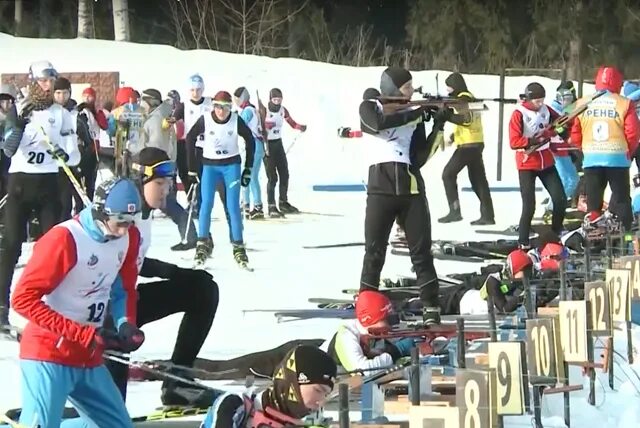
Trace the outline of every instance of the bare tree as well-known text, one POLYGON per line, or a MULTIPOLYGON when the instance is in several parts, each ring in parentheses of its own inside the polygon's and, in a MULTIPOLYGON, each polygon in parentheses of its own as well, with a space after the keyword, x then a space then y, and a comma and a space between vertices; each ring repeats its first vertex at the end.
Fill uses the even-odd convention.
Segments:
POLYGON ((15 0, 14 11, 14 35, 18 37, 23 35, 23 29, 24 25, 23 20, 23 0, 15 0))
POLYGON ((90 0, 79 0, 78 5, 78 22, 77 37, 89 39, 90 38, 95 38, 95 31, 93 15, 93 2, 90 0))
POLYGON ((50 36, 50 27, 51 22, 50 18, 52 13, 51 0, 39 0, 39 10, 38 15, 39 19, 38 26, 38 33, 40 38, 46 38, 50 36))
POLYGON ((129 17, 128 0, 112 0, 113 16, 115 41, 130 41, 130 30, 129 17))

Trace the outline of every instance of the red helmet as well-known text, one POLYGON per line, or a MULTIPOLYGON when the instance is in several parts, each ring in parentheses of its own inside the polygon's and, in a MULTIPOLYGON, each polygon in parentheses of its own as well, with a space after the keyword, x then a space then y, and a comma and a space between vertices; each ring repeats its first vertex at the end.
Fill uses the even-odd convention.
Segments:
POLYGON ((511 276, 513 276, 518 273, 522 271, 533 264, 531 259, 525 251, 521 249, 518 249, 513 251, 508 255, 507 260, 507 264, 508 270, 511 276))
POLYGON ((118 89, 116 96, 116 102, 118 106, 120 106, 129 103, 131 98, 137 100, 138 96, 137 98, 135 91, 132 87, 122 87, 118 89))
POLYGON ((624 78, 620 70, 615 67, 609 66, 601 66, 598 70, 595 79, 595 89, 598 91, 607 90, 613 93, 620 93, 623 83, 624 78))
POLYGON ((355 305, 356 318, 363 327, 369 327, 387 318, 393 311, 392 304, 388 297, 377 291, 368 290, 359 292, 355 305))
POLYGON ((541 271, 551 271, 559 269, 559 260, 566 259, 568 255, 567 250, 563 245, 559 243, 552 242, 544 245, 540 251, 540 255, 541 259, 540 268, 541 271))

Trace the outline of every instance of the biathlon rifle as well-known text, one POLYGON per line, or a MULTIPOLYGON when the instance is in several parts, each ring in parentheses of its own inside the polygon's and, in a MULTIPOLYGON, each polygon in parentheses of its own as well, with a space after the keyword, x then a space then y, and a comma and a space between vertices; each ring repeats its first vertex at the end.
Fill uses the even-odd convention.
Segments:
POLYGON ((472 111, 483 111, 488 109, 482 101, 470 101, 462 98, 452 97, 445 97, 437 95, 423 94, 422 99, 412 100, 410 98, 399 96, 380 96, 376 98, 382 103, 383 109, 383 113, 388 114, 397 112, 412 107, 425 107, 429 110, 437 110, 445 108, 452 108, 461 113, 472 111))
MULTIPOLYGON (((599 91, 589 97, 577 100, 565 109, 565 113, 552 122, 534 136, 536 140, 541 138, 545 134, 554 131, 557 133, 562 133, 569 124, 577 117, 586 111, 590 104, 592 102, 603 95, 608 91, 599 91)), ((543 140, 532 145, 525 149, 525 155, 528 156, 549 143, 548 139, 543 139, 543 140)))

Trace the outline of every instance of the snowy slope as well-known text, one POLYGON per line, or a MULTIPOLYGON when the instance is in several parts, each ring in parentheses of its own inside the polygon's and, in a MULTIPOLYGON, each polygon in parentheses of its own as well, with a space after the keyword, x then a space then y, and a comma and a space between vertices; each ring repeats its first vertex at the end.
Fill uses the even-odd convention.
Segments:
MULTIPOLYGON (((330 337, 339 323, 330 319, 278 324, 271 314, 242 312, 246 309, 314 307, 306 302, 309 297, 342 297, 340 289, 358 287, 363 247, 328 250, 304 250, 302 245, 363 241, 364 193, 332 194, 311 192, 310 184, 347 181, 358 184, 364 177, 365 150, 358 141, 340 140, 335 135, 338 126, 347 125, 357 128, 357 105, 364 88, 378 85, 381 68, 354 68, 289 59, 273 59, 203 51, 179 51, 169 47, 104 41, 19 39, 0 34, 0 56, 12 60, 0 63, 0 72, 25 72, 32 60, 47 58, 61 71, 120 71, 124 82, 137 88, 155 87, 165 93, 174 87, 184 92, 187 77, 197 71, 204 76, 208 95, 222 89, 233 91, 239 84, 248 86, 252 94, 258 89, 265 99, 271 86, 279 86, 284 92, 284 103, 297 121, 310 125, 308 132, 299 137, 289 156, 292 179, 290 201, 304 210, 339 213, 344 217, 294 216, 286 223, 245 223, 247 245, 260 251, 248 253, 256 272, 250 273, 238 270, 233 261, 225 221, 218 220, 213 223, 215 269, 212 273, 221 288, 221 304, 213 327, 200 357, 216 359, 227 358, 276 346, 288 339, 330 337)), ((603 380, 597 389, 598 407, 587 406, 585 393, 572 393, 572 424, 578 427, 603 426, 625 428, 640 425, 640 383, 632 368, 616 357, 620 364, 618 392, 611 391, 603 380)), ((4 341, 0 346, 0 377, 8 387, 0 389, 0 410, 20 406, 17 345, 4 341)), ((138 354, 142 358, 169 358, 180 318, 179 314, 144 327, 148 340, 138 354)), ((434 224, 433 231, 435 239, 487 239, 487 235, 475 235, 467 222, 478 217, 478 201, 469 193, 461 193, 465 222, 451 225, 434 224)), ((179 239, 175 226, 168 219, 156 219, 150 256, 187 266, 191 263, 167 248, 179 239)), ((449 152, 438 154, 424 169, 433 219, 447 212, 440 176, 442 168, 450 156, 449 152)), ((138 383, 130 385, 128 405, 132 415, 143 415, 160 404, 158 383, 138 383)), ((484 115, 486 142, 485 160, 490 181, 495 183, 497 104, 490 103, 491 110, 484 115)), ((493 193, 497 220, 502 227, 517 223, 520 201, 517 193, 493 193)), ((466 76, 469 88, 479 97, 498 97, 498 76, 466 76)), ((506 97, 516 97, 528 82, 536 80, 544 84, 549 94, 554 92, 557 82, 537 77, 507 78, 506 97)), ((544 398, 543 404, 546 426, 562 426, 562 397, 544 398)), ((383 275, 410 274, 409 258, 389 255, 383 275)), ((439 273, 476 271, 478 265, 437 261, 439 273)), ((516 185, 517 180, 511 152, 505 147, 504 185, 516 185)), ((419 72, 414 75, 415 84, 435 91, 435 72, 419 72)), ((506 427, 531 426, 530 416, 506 418, 506 427)), ((285 144, 290 144, 296 133, 286 129, 285 144)), ((224 218, 218 202, 213 215, 218 219, 224 218)), ((469 185, 464 172, 459 179, 459 186, 469 185)), ((574 370, 571 383, 583 382, 574 370)), ((439 72, 441 86, 447 73, 439 72)), ((513 107, 505 106, 507 118, 513 107)), ((622 344, 618 350, 625 355, 622 344)))

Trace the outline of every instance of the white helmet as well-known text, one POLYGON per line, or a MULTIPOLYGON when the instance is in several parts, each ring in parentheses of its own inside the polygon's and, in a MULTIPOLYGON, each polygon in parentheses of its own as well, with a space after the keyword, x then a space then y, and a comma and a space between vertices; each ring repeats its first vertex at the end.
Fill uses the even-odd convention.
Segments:
POLYGON ((12 98, 14 101, 16 98, 16 90, 14 86, 15 85, 7 84, 0 84, 0 97, 3 96, 8 96, 12 98))
POLYGON ((31 80, 44 79, 53 79, 57 78, 58 74, 51 62, 44 60, 32 63, 29 68, 29 77, 31 80))

